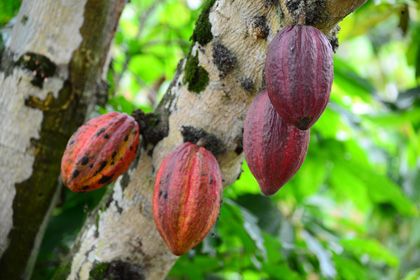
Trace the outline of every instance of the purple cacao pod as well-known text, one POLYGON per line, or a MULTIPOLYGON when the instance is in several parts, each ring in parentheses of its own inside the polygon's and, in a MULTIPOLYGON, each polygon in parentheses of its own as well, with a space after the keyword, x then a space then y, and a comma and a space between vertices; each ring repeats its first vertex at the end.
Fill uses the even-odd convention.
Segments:
POLYGON ((324 111, 329 101, 333 79, 333 50, 326 36, 319 30, 313 26, 297 25, 284 27, 274 38, 270 44, 267 53, 265 68, 265 78, 268 94, 271 101, 278 113, 289 123, 302 130, 309 129, 319 118, 324 111))
POLYGON ((294 176, 301 166, 306 156, 310 138, 310 130, 300 130, 286 122, 277 112, 270 101, 266 89, 255 98, 252 103, 246 116, 243 141, 245 157, 250 170, 258 182, 262 193, 267 196, 275 194, 282 186, 294 176))

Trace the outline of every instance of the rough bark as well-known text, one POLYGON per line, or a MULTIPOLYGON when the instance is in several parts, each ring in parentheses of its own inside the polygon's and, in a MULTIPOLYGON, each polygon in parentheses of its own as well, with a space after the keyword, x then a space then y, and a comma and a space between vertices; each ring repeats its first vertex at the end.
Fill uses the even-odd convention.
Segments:
POLYGON ((67 1, 61 0, 23 1, 12 31, 4 49, 0 53, 0 202, 2 209, 0 213, 0 279, 29 279, 49 214, 54 202, 54 198, 58 193, 58 178, 60 171, 60 160, 67 141, 73 132, 84 120, 101 94, 106 96, 107 92, 102 89, 104 84, 102 75, 107 71, 107 54, 110 47, 119 17, 126 0, 104 0, 100 1, 84 0, 67 1))
MULTIPOLYGON (((160 117, 159 132, 167 136, 155 145, 148 143, 148 135, 143 132, 143 148, 138 160, 132 165, 130 170, 117 181, 112 191, 91 214, 74 245, 71 254, 55 277, 59 279, 99 279, 121 277, 117 279, 163 279, 176 260, 160 237, 154 225, 152 214, 152 197, 155 174, 164 158, 185 139, 196 139, 206 135, 212 135, 215 142, 217 158, 222 171, 225 187, 235 181, 239 174, 243 158, 242 145, 243 124, 248 107, 258 92, 265 87, 263 71, 267 47, 271 40, 282 27, 296 21, 294 17, 299 15, 299 5, 292 5, 296 1, 242 0, 238 1, 216 0, 208 0, 205 5, 192 37, 193 43, 187 58, 180 62, 174 78, 166 94, 156 111, 156 115, 160 117)), ((326 8, 328 1, 312 1, 314 4, 305 12, 312 17, 312 24, 319 27, 333 40, 336 30, 335 24, 356 7, 349 4, 346 11, 340 10, 340 14, 333 14, 326 8)), ((359 6, 362 1, 351 1, 359 6)))

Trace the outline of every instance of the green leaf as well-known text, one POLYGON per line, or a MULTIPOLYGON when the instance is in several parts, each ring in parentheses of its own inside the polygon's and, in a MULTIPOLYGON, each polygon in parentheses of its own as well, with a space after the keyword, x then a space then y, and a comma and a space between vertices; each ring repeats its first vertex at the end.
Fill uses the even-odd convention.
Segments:
POLYGON ((261 193, 258 182, 252 174, 247 165, 245 160, 244 158, 244 162, 242 166, 243 171, 240 176, 240 178, 236 181, 234 183, 231 188, 238 195, 249 193, 252 194, 261 194, 261 193))
POLYGON ((352 172, 343 164, 335 164, 330 174, 330 182, 335 188, 338 199, 342 198, 351 199, 355 205, 362 210, 366 210, 370 205, 370 200, 368 194, 368 187, 366 183, 356 174, 352 172))
POLYGON ((242 217, 243 224, 243 228, 249 236, 255 243, 256 248, 260 249, 257 251, 266 261, 267 255, 266 250, 264 246, 264 239, 261 231, 257 223, 258 219, 246 209, 237 204, 233 200, 227 199, 224 204, 227 206, 228 204, 234 211, 238 211, 242 217))
POLYGON ((291 183, 292 183, 297 187, 292 189, 296 190, 296 194, 304 198, 316 193, 324 182, 327 175, 327 171, 325 159, 318 156, 313 151, 313 146, 310 145, 307 156, 301 167, 297 173, 293 178, 291 183))
POLYGON ((127 113, 129 116, 135 108, 134 105, 123 96, 119 95, 113 97, 107 102, 117 111, 127 113))
MULTIPOLYGON (((1 28, 9 22, 18 12, 19 8, 21 4, 21 0, 2 0, 4 1, 0 1, 0 28, 1 28)), ((1 38, 1 33, 0 36, 1 38)))
POLYGON ((314 254, 315 254, 319 262, 322 275, 327 278, 333 278, 335 277, 337 272, 336 271, 335 266, 331 259, 332 254, 324 248, 320 242, 307 231, 303 230, 302 236, 305 241, 307 245, 309 250, 314 254))
POLYGON ((378 126, 384 127, 395 126, 399 126, 403 124, 410 123, 416 123, 420 122, 420 108, 415 108, 413 109, 408 111, 404 111, 400 113, 395 113, 379 114, 366 116, 367 119, 373 123, 378 126))
POLYGON ((339 276, 339 279, 368 279, 367 275, 368 273, 368 268, 362 265, 357 261, 351 258, 346 257, 341 255, 334 254, 333 259, 334 262, 339 276))
POLYGON ((420 268, 413 270, 406 274, 406 276, 402 279, 405 280, 416 280, 420 279, 420 268))
POLYGON ((376 91, 372 84, 357 73, 349 66, 347 62, 345 62, 337 57, 334 57, 334 83, 338 86, 343 88, 348 95, 356 95, 360 97, 366 101, 372 101, 370 94, 376 91))
POLYGON ((259 194, 257 195, 250 194, 246 194, 237 197, 234 201, 249 211, 258 218, 258 226, 265 232, 272 234, 273 236, 277 235, 280 227, 280 223, 283 218, 280 212, 277 207, 269 197, 263 196, 259 194))
POLYGON ((203 275, 201 270, 200 269, 197 265, 192 262, 189 261, 188 258, 187 254, 186 254, 180 258, 179 259, 176 265, 172 267, 171 271, 169 272, 169 276, 172 276, 187 277, 187 279, 195 279, 200 280, 204 279, 204 275, 203 275))
POLYGON ((223 242, 219 248, 221 252, 228 252, 234 250, 240 249, 244 249, 246 253, 253 253, 257 250, 254 242, 248 234, 243 227, 243 218, 240 211, 236 205, 228 203, 224 203, 220 211, 220 219, 217 225, 217 230, 220 235, 223 242))
POLYGON ((134 74, 141 78, 144 82, 149 83, 154 81, 158 79, 161 74, 163 69, 163 65, 160 60, 155 57, 151 56, 141 55, 136 55, 132 57, 132 58, 127 68, 134 74))
POLYGON ((352 252, 356 257, 361 257, 365 254, 369 255, 373 260, 378 262, 381 261, 385 262, 388 265, 394 267, 398 266, 400 260, 393 253, 382 245, 379 241, 375 239, 371 239, 353 238, 354 239, 341 240, 340 243, 344 248, 348 252, 352 252))
POLYGON ((200 269, 200 271, 204 273, 209 272, 215 271, 219 269, 220 267, 220 263, 217 258, 213 258, 206 256, 195 256, 193 260, 194 265, 198 268, 200 269))
POLYGON ((284 263, 279 264, 275 265, 266 263, 263 264, 263 270, 271 277, 268 279, 287 280, 297 280, 302 279, 301 275, 292 270, 284 263))
POLYGON ((280 263, 283 259, 283 257, 281 253, 282 247, 281 243, 280 242, 277 238, 272 236, 268 234, 263 233, 263 236, 265 241, 264 245, 266 249, 267 253, 267 260, 264 264, 273 264, 280 263))

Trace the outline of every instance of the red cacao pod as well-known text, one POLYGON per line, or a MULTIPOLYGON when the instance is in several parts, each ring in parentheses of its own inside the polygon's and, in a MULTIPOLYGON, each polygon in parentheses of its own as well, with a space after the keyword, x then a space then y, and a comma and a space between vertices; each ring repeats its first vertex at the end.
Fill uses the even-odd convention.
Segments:
POLYGON ((110 183, 127 170, 129 166, 135 157, 139 141, 139 127, 136 121, 125 113, 111 112, 98 117, 91 120, 79 128, 70 139, 68 143, 62 159, 61 168, 62 178, 65 185, 71 190, 75 192, 83 192, 95 190, 110 183))
POLYGON ((278 113, 289 123, 302 130, 310 128, 319 118, 324 111, 329 101, 333 79, 333 50, 327 38, 321 31, 314 27, 302 25, 286 26, 274 38, 270 44, 267 53, 265 68, 265 78, 268 94, 271 101, 278 113))
POLYGON ((220 202, 222 190, 222 178, 220 168, 213 154, 204 148, 188 142, 187 142, 178 147, 167 156, 162 163, 157 173, 154 190, 153 203, 153 213, 156 226, 160 234, 167 244, 172 253, 179 256, 183 254, 200 243, 206 236, 209 232, 217 219, 220 208, 220 202))
POLYGON ((268 196, 276 193, 285 183, 291 179, 301 166, 306 156, 310 138, 310 130, 300 130, 283 120, 271 103, 266 90, 264 90, 255 99, 252 103, 246 116, 243 141, 245 157, 250 170, 258 182, 263 194, 268 196))

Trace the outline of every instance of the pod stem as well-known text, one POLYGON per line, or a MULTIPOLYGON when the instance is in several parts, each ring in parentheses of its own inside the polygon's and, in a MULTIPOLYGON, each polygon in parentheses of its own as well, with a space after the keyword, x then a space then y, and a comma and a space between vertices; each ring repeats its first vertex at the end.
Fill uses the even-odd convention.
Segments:
POLYGON ((301 25, 305 25, 306 23, 306 1, 302 1, 301 4, 302 4, 301 6, 300 13, 298 17, 298 24, 301 25))
POLYGON ((204 138, 200 138, 197 142, 196 145, 200 147, 204 147, 206 144, 206 142, 204 138))

